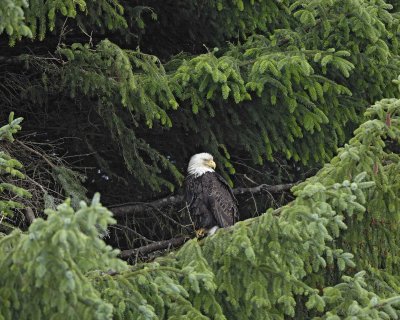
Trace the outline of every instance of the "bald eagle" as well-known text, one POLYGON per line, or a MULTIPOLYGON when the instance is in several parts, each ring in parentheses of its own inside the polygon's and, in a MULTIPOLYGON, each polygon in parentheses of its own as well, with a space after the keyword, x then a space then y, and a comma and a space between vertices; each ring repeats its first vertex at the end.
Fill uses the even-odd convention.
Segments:
POLYGON ((232 190, 224 178, 214 171, 216 165, 211 154, 205 153, 200 153, 192 156, 189 162, 188 169, 188 174, 185 180, 185 198, 189 212, 193 222, 198 237, 214 234, 218 228, 232 226, 238 218, 238 213, 237 202, 232 190))

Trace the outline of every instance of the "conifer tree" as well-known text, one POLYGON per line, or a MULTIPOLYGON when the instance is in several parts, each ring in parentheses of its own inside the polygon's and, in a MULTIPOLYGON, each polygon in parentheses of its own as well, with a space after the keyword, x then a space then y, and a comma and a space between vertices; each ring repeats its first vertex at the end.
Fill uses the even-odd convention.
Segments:
POLYGON ((384 252, 377 250, 375 240, 383 238, 398 222, 395 213, 399 209, 398 188, 400 154, 391 148, 400 141, 400 99, 384 99, 368 109, 365 115, 368 119, 354 132, 354 136, 338 154, 313 177, 293 189, 296 199, 285 206, 275 210, 271 209, 259 217, 240 222, 228 229, 221 229, 213 236, 200 241, 192 239, 176 252, 147 263, 129 267, 116 257, 116 253, 99 238, 99 230, 114 222, 109 211, 100 205, 97 194, 89 207, 82 202, 79 210, 75 212, 70 206, 68 200, 56 210, 47 210, 48 220, 36 219, 25 235, 17 230, 0 240, 0 282, 1 314, 4 319, 19 318, 33 319, 53 316, 92 319, 282 319, 286 316, 297 318, 332 319, 397 319, 400 314, 397 265, 399 244, 396 236, 386 238, 384 252), (371 231, 371 219, 390 217, 391 221, 371 231), (382 201, 389 206, 375 206, 382 201), (372 238, 362 236, 364 230, 372 238))
POLYGON ((0 232, 2 232, 4 227, 12 228, 12 224, 7 223, 7 217, 13 215, 13 210, 25 208, 24 206, 18 199, 32 196, 29 192, 23 188, 15 184, 13 180, 18 179, 24 179, 25 177, 21 171, 22 165, 19 161, 13 158, 7 153, 5 147, 4 150, 2 144, 13 141, 13 134, 17 133, 21 128, 20 125, 23 119, 21 118, 14 119, 14 115, 12 112, 9 116, 9 124, 0 127, 0 207, 0 232))
MULTIPOLYGON (((27 119, 23 128, 36 143, 48 147, 30 152, 45 159, 42 169, 53 193, 41 192, 39 215, 25 233, 11 226, 4 230, 8 218, 24 207, 24 198, 31 196, 18 182, 24 178, 22 165, 9 150, 22 118, 9 117, 9 124, 0 128, 0 226, 5 234, 0 240, 0 318, 38 319, 55 317, 83 319, 282 319, 286 317, 325 319, 397 319, 399 315, 399 253, 397 232, 399 205, 399 80, 392 82, 400 73, 399 44, 399 7, 396 1, 372 0, 341 1, 337 0, 275 1, 222 0, 214 1, 158 1, 78 0, 7 0, 0 3, 0 118, 2 122, 13 111, 27 119), (276 183, 298 176, 297 172, 328 163, 313 177, 293 188, 294 201, 250 220, 246 220, 203 241, 191 240, 179 250, 149 263, 128 266, 99 236, 112 221, 110 212, 100 205, 97 194, 90 205, 79 201, 99 190, 106 204, 146 201, 180 189, 187 161, 193 153, 205 150, 214 154, 220 171, 231 184, 240 185, 244 180, 276 183), (66 160, 51 162, 43 152, 64 154, 66 160), (54 152, 51 143, 61 143, 60 151, 54 152), (64 195, 72 199, 57 203, 64 195)), ((183 212, 171 206, 169 213, 155 210, 150 221, 146 210, 139 216, 126 215, 118 223, 112 242, 122 248, 137 246, 142 241, 151 241, 188 233, 183 212)), ((242 217, 253 215, 247 204, 241 210, 242 217)), ((43 183, 30 178, 39 190, 43 183)))
MULTIPOLYGON (((110 0, 94 3, 90 1, 47 2, 42 11, 37 10, 39 3, 33 1, 22 11, 26 19, 14 18, 8 25, 21 20, 40 41, 47 34, 62 31, 52 58, 41 55, 14 56, 6 61, 23 61, 28 68, 26 74, 35 73, 21 95, 29 97, 30 103, 23 99, 21 103, 28 109, 43 110, 55 100, 60 112, 47 112, 54 122, 61 113, 68 126, 61 126, 56 134, 75 136, 84 142, 75 146, 80 150, 93 153, 92 161, 114 181, 125 181, 139 190, 153 189, 156 193, 172 190, 182 182, 185 162, 191 154, 201 149, 209 150, 222 165, 222 174, 228 179, 237 169, 230 158, 245 154, 252 159, 251 165, 260 165, 279 157, 311 165, 329 160, 351 131, 346 128, 359 125, 359 116, 369 104, 386 96, 398 96, 397 90, 389 82, 400 73, 397 34, 399 19, 392 6, 382 1, 350 1, 344 5, 339 1, 236 1, 188 2, 171 10, 168 3, 136 7, 110 0), (78 134, 83 130, 73 123, 76 119, 75 114, 79 114, 79 123, 92 124, 108 135, 78 134), (173 56, 181 49, 179 40, 186 36, 195 51, 173 56), (66 35, 66 25, 74 32, 88 38, 76 43, 66 35), (110 162, 125 162, 125 169, 114 170, 110 162), (134 46, 136 36, 140 49, 125 49, 134 46), (170 38, 172 43, 160 48, 165 39, 170 38), (180 21, 181 25, 169 24, 169 20, 180 21), (154 36, 154 43, 149 42, 149 36, 154 36), (110 134, 114 143, 107 142, 110 134), (104 152, 100 146, 108 145, 104 152), (157 139, 162 134, 166 139, 157 139)), ((14 86, 15 82, 7 79, 5 89, 14 86)), ((15 110, 15 104, 10 103, 6 109, 15 110)))

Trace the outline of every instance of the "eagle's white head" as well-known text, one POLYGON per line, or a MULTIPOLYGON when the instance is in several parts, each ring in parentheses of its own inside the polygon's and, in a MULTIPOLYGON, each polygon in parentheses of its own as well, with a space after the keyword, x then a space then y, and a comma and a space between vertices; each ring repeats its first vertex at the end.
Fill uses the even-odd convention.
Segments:
POLYGON ((216 169, 216 164, 213 160, 213 156, 211 154, 207 153, 200 153, 192 156, 189 162, 188 169, 188 173, 191 175, 195 175, 195 177, 201 176, 202 175, 207 172, 214 172, 215 167, 216 169))

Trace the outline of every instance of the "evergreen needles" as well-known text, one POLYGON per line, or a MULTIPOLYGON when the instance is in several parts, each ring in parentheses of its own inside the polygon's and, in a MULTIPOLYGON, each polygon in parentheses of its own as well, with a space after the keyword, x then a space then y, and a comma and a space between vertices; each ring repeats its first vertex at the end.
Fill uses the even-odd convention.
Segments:
POLYGON ((400 141, 400 99, 384 99, 368 109, 366 115, 369 119, 356 130, 354 136, 335 158, 314 176, 294 189, 296 200, 277 210, 269 210, 260 217, 240 222, 231 228, 219 230, 215 235, 200 242, 196 239, 191 240, 176 252, 148 263, 130 267, 116 258, 116 253, 98 237, 98 227, 105 229, 108 223, 113 222, 110 212, 101 206, 97 194, 89 207, 82 203, 75 213, 68 201, 58 207, 57 211, 47 210, 48 220, 36 219, 26 235, 16 231, 0 240, 0 282, 1 314, 4 319, 19 318, 35 319, 67 316, 71 319, 218 319, 282 319, 286 316, 322 319, 398 319, 398 276, 391 271, 398 269, 398 241, 396 235, 386 238, 385 248, 374 241, 385 237, 386 228, 370 230, 371 222, 378 218, 397 223, 396 213, 399 209, 399 154, 391 149, 392 143, 400 141), (371 270, 367 277, 362 268, 371 270), (361 245, 364 251, 357 251, 361 245))

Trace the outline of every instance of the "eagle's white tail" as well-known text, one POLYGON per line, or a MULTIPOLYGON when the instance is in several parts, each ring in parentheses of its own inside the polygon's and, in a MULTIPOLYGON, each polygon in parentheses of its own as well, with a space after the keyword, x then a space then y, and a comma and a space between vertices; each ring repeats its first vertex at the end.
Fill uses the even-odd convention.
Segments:
POLYGON ((207 231, 207 234, 210 236, 214 234, 219 228, 218 226, 215 226, 213 227, 207 231))

